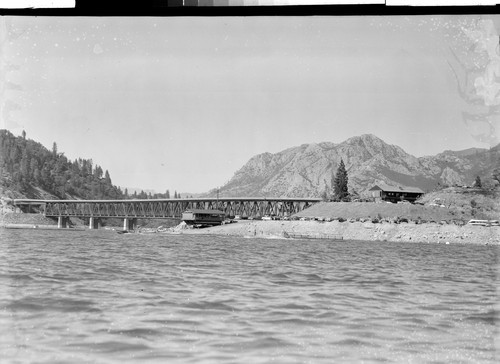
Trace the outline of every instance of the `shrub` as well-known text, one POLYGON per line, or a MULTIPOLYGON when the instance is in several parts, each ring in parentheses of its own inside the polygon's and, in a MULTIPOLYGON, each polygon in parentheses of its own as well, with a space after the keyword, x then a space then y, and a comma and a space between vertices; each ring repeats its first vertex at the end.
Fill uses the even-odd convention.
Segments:
POLYGON ((339 217, 338 220, 339 222, 343 222, 347 221, 345 218, 341 217, 339 217))
POLYGON ((373 223, 379 223, 379 219, 375 218, 374 218, 370 221, 373 223))

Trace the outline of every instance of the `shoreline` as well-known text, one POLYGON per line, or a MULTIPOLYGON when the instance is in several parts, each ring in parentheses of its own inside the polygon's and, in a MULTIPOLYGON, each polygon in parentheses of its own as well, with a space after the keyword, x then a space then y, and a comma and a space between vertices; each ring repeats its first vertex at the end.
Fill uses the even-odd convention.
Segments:
MULTIPOLYGON (((286 221, 241 220, 235 223, 198 229, 190 228, 184 224, 162 231, 151 229, 135 232, 139 234, 192 235, 207 235, 230 236, 248 238, 260 238, 294 240, 360 240, 378 242, 436 243, 448 244, 500 245, 500 226, 483 227, 485 226, 444 224, 432 223, 416 224, 411 222, 395 224, 395 223, 351 222, 286 221)), ((82 226, 58 229, 57 225, 15 224, 10 223, 0 226, 6 229, 30 229, 72 231, 97 231, 86 229, 82 226)), ((119 226, 100 229, 112 232, 120 231, 119 226)))
POLYGON ((488 245, 500 245, 500 226, 483 227, 485 226, 444 224, 432 223, 417 224, 413 223, 402 223, 342 222, 337 221, 329 222, 305 221, 258 221, 252 220, 201 229, 184 229, 180 231, 181 234, 234 236, 256 238, 269 238, 290 239, 290 236, 304 236, 298 239, 362 240, 369 241, 423 243, 452 243, 488 245))
POLYGON ((0 228, 9 229, 29 229, 50 230, 60 230, 81 231, 88 230, 90 229, 86 229, 82 226, 78 226, 69 228, 60 228, 56 225, 39 224, 35 224, 15 223, 13 224, 11 223, 0 226, 0 228))

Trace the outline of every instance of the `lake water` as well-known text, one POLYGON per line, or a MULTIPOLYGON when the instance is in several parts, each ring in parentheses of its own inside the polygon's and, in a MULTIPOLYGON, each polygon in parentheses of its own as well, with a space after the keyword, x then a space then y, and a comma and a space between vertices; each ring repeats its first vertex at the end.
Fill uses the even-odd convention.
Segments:
POLYGON ((333 241, 300 241, 183 235, 121 235, 107 231, 78 231, 0 230, 0 361, 8 363, 133 363, 146 362, 169 363, 371 363, 384 362, 403 363, 493 363, 499 361, 498 246, 417 244, 333 241))

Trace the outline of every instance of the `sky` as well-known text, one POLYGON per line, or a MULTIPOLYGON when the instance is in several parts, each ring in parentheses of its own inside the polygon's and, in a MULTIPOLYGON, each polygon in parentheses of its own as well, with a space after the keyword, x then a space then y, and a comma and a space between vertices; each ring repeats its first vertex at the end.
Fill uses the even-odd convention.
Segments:
POLYGON ((27 136, 51 149, 53 141, 69 159, 82 158, 91 159, 110 173, 113 183, 121 187, 200 193, 223 185, 254 155, 266 152, 275 153, 301 144, 327 142, 340 143, 353 136, 371 133, 417 157, 473 147, 488 148, 499 143, 500 65, 498 29, 500 16, 451 15, 447 16, 319 16, 297 17, 68 17, 0 17, 0 127, 19 135, 25 129, 27 136))

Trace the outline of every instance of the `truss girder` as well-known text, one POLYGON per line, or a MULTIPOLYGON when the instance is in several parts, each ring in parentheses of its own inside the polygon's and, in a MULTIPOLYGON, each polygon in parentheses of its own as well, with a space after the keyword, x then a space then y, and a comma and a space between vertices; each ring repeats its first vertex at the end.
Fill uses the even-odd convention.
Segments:
POLYGON ((43 201, 46 216, 104 217, 129 218, 180 218, 183 212, 190 209, 217 209, 225 212, 227 216, 234 216, 251 217, 269 215, 284 217, 293 215, 307 208, 320 201, 319 199, 288 199, 250 198, 246 199, 238 198, 233 199, 225 198, 223 199, 183 199, 161 200, 117 200, 107 201, 103 200, 97 201, 67 200, 61 201, 55 200, 43 201))

